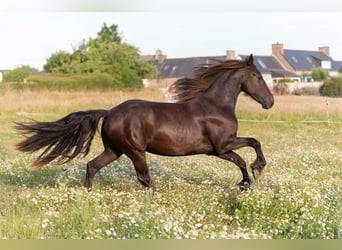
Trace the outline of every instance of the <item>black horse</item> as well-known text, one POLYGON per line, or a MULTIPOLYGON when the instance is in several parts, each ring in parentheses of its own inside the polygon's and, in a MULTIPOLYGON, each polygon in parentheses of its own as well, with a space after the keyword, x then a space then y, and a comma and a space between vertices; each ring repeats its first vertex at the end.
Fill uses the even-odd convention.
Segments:
POLYGON ((242 187, 251 183, 246 167, 246 163, 234 150, 247 146, 254 147, 257 157, 251 167, 255 180, 259 177, 266 163, 260 144, 255 138, 236 137, 238 125, 235 113, 235 108, 238 96, 242 90, 263 106, 266 110, 273 106, 274 100, 262 76, 253 63, 253 54, 244 61, 232 60, 203 65, 195 70, 193 77, 180 79, 174 83, 178 94, 178 103, 162 103, 139 100, 129 100, 109 110, 94 110, 74 112, 59 120, 50 122, 16 123, 15 129, 28 137, 16 145, 17 150, 31 153, 43 148, 42 152, 32 165, 38 167, 48 163, 54 160, 60 164, 66 163, 80 154, 88 155, 92 140, 97 130, 99 122, 103 118, 101 133, 104 149, 102 153, 88 163, 85 184, 88 190, 91 190, 95 174, 103 167, 125 154, 133 161, 138 180, 146 187, 153 187, 147 166, 145 152, 167 156, 181 156, 199 154, 204 154, 216 156, 234 163, 241 169, 243 180, 238 184, 242 187))

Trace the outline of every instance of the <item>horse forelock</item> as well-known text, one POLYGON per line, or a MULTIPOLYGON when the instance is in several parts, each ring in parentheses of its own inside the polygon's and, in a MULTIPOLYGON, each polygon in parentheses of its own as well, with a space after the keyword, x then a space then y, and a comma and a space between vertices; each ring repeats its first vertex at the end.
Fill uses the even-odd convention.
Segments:
MULTIPOLYGON (((203 93, 221 76, 228 71, 243 70, 250 67, 243 61, 235 60, 231 60, 223 61, 215 60, 214 63, 203 64, 195 68, 192 76, 188 78, 182 78, 178 80, 173 84, 176 88, 177 102, 181 102, 189 100, 203 93)), ((230 74, 226 77, 229 78, 230 74)))

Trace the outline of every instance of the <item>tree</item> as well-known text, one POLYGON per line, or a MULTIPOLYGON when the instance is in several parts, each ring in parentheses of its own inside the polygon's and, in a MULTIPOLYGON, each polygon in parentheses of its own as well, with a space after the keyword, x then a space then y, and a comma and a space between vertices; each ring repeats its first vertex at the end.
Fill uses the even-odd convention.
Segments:
POLYGON ((137 48, 127 43, 122 43, 122 40, 118 32, 118 25, 107 26, 105 22, 95 38, 91 38, 87 41, 84 40, 76 49, 75 47, 72 54, 62 51, 55 53, 49 58, 43 68, 48 72, 59 73, 107 73, 112 75, 118 81, 123 81, 119 86, 130 87, 142 87, 142 78, 148 78, 154 75, 156 70, 155 67, 142 59, 137 48))
POLYGON ((44 70, 48 72, 55 73, 72 73, 69 71, 73 71, 70 68, 72 57, 68 52, 64 51, 60 51, 51 55, 51 57, 47 59, 47 61, 45 65, 44 66, 44 70))
POLYGON ((112 24, 109 28, 105 22, 102 27, 100 32, 98 32, 98 37, 96 38, 106 43, 115 44, 121 44, 121 38, 119 34, 118 33, 118 26, 113 24, 112 24))
POLYGON ((327 69, 319 68, 321 67, 317 67, 312 70, 312 78, 316 81, 323 81, 328 78, 329 74, 329 71, 327 69))

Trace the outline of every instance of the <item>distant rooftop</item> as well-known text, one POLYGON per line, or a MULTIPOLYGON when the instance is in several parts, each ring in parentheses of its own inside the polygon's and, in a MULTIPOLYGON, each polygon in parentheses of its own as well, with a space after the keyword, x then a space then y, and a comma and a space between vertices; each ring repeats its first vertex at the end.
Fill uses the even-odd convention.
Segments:
POLYGON ((284 53, 283 55, 292 67, 297 70, 304 70, 311 71, 313 68, 322 66, 321 65, 321 61, 332 61, 332 57, 328 56, 321 52, 317 51, 295 50, 284 49, 284 53))

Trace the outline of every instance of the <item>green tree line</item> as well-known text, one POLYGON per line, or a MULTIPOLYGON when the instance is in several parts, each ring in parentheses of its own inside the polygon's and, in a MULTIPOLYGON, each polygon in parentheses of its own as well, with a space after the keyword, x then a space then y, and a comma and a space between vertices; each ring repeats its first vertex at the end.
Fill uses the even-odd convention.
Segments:
POLYGON ((59 51, 51 55, 44 66, 44 71, 51 73, 76 74, 97 73, 104 73, 112 76, 113 85, 119 87, 133 88, 142 86, 142 79, 152 77, 156 71, 155 67, 141 58, 138 48, 122 41, 121 37, 118 32, 118 26, 113 24, 113 25, 108 26, 105 22, 95 38, 91 38, 87 41, 84 40, 77 48, 74 48, 72 54, 65 51, 59 51))

